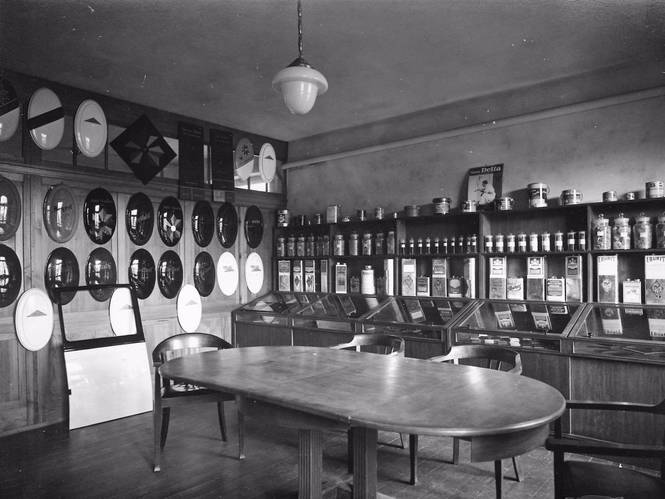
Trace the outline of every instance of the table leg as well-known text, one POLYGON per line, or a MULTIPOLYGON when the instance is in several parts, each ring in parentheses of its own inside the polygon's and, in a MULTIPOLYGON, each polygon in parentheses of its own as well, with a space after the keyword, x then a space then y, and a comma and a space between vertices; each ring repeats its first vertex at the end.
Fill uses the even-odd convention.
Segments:
POLYGON ((322 438, 320 430, 313 430, 301 429, 298 431, 299 437, 299 483, 298 498, 303 499, 309 498, 316 499, 320 499, 322 495, 322 438))
POLYGON ((377 437, 378 433, 376 429, 372 429, 359 427, 354 427, 353 432, 353 495, 354 499, 373 498, 377 497, 377 437))

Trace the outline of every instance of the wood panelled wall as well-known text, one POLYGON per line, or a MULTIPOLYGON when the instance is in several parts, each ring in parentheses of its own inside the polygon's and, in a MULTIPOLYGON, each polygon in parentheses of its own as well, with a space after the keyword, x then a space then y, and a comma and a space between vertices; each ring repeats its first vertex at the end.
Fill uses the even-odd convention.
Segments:
MULTIPOLYGON (((78 259, 81 286, 85 284, 85 266, 91 251, 101 246, 112 254, 117 267, 118 282, 127 283, 129 258, 138 247, 129 240, 125 224, 125 211, 129 197, 141 191, 151 199, 156 215, 161 201, 168 196, 178 197, 177 167, 167 167, 164 174, 144 186, 108 147, 107 155, 74 163, 72 150, 73 118, 79 103, 86 98, 93 98, 102 105, 109 121, 109 142, 139 115, 146 113, 164 136, 177 137, 177 121, 184 121, 201 125, 200 121, 134 105, 12 73, 0 72, 0 76, 9 79, 25 104, 33 90, 44 85, 56 91, 63 102, 66 117, 65 138, 54 151, 38 151, 22 125, 11 139, 0 143, 0 174, 14 182, 21 196, 22 214, 20 227, 11 239, 1 242, 16 251, 22 266, 22 292, 33 287, 45 289, 45 268, 50 253, 58 247, 68 247, 78 259), (74 237, 62 245, 53 241, 44 227, 42 211, 45 196, 50 186, 63 183, 75 193, 79 221, 74 237), (105 245, 97 245, 89 239, 83 223, 83 205, 88 192, 100 186, 111 193, 117 209, 117 224, 112 238, 105 245)), ((65 423, 67 399, 61 334, 54 305, 55 323, 50 344, 36 352, 27 351, 17 339, 14 323, 15 303, 0 309, 0 436, 49 425, 65 423)), ((202 297, 203 316, 199 331, 213 333, 231 341, 230 310, 271 289, 272 233, 275 209, 284 205, 283 195, 239 190, 224 194, 224 198, 235 205, 239 218, 238 236, 234 245, 228 249, 238 261, 240 279, 236 293, 229 297, 223 295, 217 283, 209 297, 202 297), (245 240, 243 226, 246 209, 252 205, 259 207, 264 218, 264 237, 258 248, 251 250, 245 240), (261 292, 252 296, 245 284, 245 260, 250 251, 257 251, 264 262, 265 278, 261 292)), ((177 251, 183 264, 183 284, 194 284, 193 273, 194 258, 201 251, 207 251, 216 263, 225 250, 216 236, 206 248, 197 246, 192 233, 191 214, 196 201, 180 199, 184 217, 183 235, 176 247, 168 247, 160 240, 156 225, 149 241, 141 247, 149 251, 156 264, 167 249, 177 251)), ((148 352, 163 338, 182 332, 177 319, 176 298, 165 299, 156 283, 150 297, 139 301, 148 352)), ((108 302, 98 303, 86 294, 79 293, 69 307, 83 318, 88 313, 108 309, 108 302)), ((286 144, 233 130, 235 143, 240 136, 249 136, 258 147, 268 140, 276 147, 278 158, 284 159, 286 144)), ((202 191, 216 214, 222 200, 212 202, 212 189, 202 191)), ((211 127, 230 130, 205 123, 206 128, 211 127)))

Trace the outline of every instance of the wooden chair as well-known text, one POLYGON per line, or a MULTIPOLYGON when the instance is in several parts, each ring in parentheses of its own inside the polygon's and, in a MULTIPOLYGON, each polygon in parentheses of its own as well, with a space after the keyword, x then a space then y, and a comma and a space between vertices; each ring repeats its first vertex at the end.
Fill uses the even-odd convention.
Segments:
MULTIPOLYGON (((349 342, 332 346, 329 348, 338 349, 353 349, 359 352, 366 352, 394 356, 405 356, 405 340, 401 337, 391 335, 376 333, 365 333, 363 334, 356 334, 349 342)), ((353 430, 349 428, 347 443, 347 464, 349 473, 353 473, 353 430)), ((402 434, 399 434, 401 444, 399 447, 404 448, 404 439, 402 434)), ((395 445, 393 444, 384 444, 385 445, 395 445)))
MULTIPOLYGON (((555 421, 555 436, 546 440, 546 448, 554 452, 554 473, 555 499, 592 495, 631 498, 636 499, 665 498, 665 437, 660 445, 644 445, 585 438, 562 433, 561 419, 555 421), (660 478, 615 464, 565 459, 565 453, 588 454, 596 456, 651 458, 660 458, 660 478)), ((566 409, 609 411, 621 411, 633 413, 644 413, 658 415, 665 415, 665 399, 659 403, 654 405, 620 402, 566 401, 566 409)))
MULTIPOLYGON (((427 360, 434 362, 451 362, 458 365, 461 360, 473 360, 475 365, 486 368, 504 371, 518 375, 522 373, 522 367, 521 358, 518 352, 499 347, 480 345, 460 345, 452 347, 446 355, 433 357, 427 360)), ((411 472, 410 483, 414 485, 417 481, 417 467, 418 435, 409 435, 411 472)), ((494 461, 496 489, 496 497, 500 499, 503 477, 501 460, 494 461)), ((459 464, 459 438, 454 436, 453 443, 453 464, 459 464)), ((511 457, 515 474, 515 480, 520 481, 518 462, 516 457, 511 457)))
MULTIPOLYGON (((234 395, 207 389, 188 384, 176 383, 169 379, 162 378, 159 372, 159 367, 165 362, 174 358, 208 350, 232 348, 232 345, 221 338, 211 334, 201 333, 185 333, 172 336, 164 340, 156 346, 152 353, 154 369, 154 400, 153 413, 154 435, 154 471, 158 472, 161 468, 161 454, 167 438, 171 407, 207 402, 216 402, 222 440, 227 441, 226 427, 223 402, 236 400, 234 395)), ((243 416, 238 410, 239 459, 244 459, 244 431, 243 416)))

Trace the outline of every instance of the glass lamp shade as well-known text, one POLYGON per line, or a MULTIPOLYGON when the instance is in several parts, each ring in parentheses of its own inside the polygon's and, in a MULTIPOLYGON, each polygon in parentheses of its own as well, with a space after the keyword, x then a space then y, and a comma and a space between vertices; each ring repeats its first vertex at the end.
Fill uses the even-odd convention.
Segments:
POLYGON ((272 82, 273 87, 282 93, 285 104, 291 113, 300 115, 308 113, 313 107, 318 95, 324 94, 328 88, 328 84, 326 78, 318 71, 310 67, 302 65, 286 67, 276 74, 272 82))

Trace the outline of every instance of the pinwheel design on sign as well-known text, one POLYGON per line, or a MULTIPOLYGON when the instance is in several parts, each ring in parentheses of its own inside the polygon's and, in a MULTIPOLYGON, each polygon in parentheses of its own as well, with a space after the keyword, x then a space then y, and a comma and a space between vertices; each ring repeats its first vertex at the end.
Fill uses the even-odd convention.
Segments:
POLYGON ((20 118, 20 104, 15 90, 8 80, 0 78, 0 142, 7 140, 12 137, 17 130, 20 118))
POLYGON ((183 221, 183 212, 179 202, 174 196, 170 196, 163 199, 158 210, 158 230, 161 240, 168 246, 175 246, 179 241, 182 235, 183 221))
POLYGON ((143 115, 111 142, 111 146, 127 164, 139 180, 146 184, 172 160, 176 157, 175 153, 145 114, 143 115))

